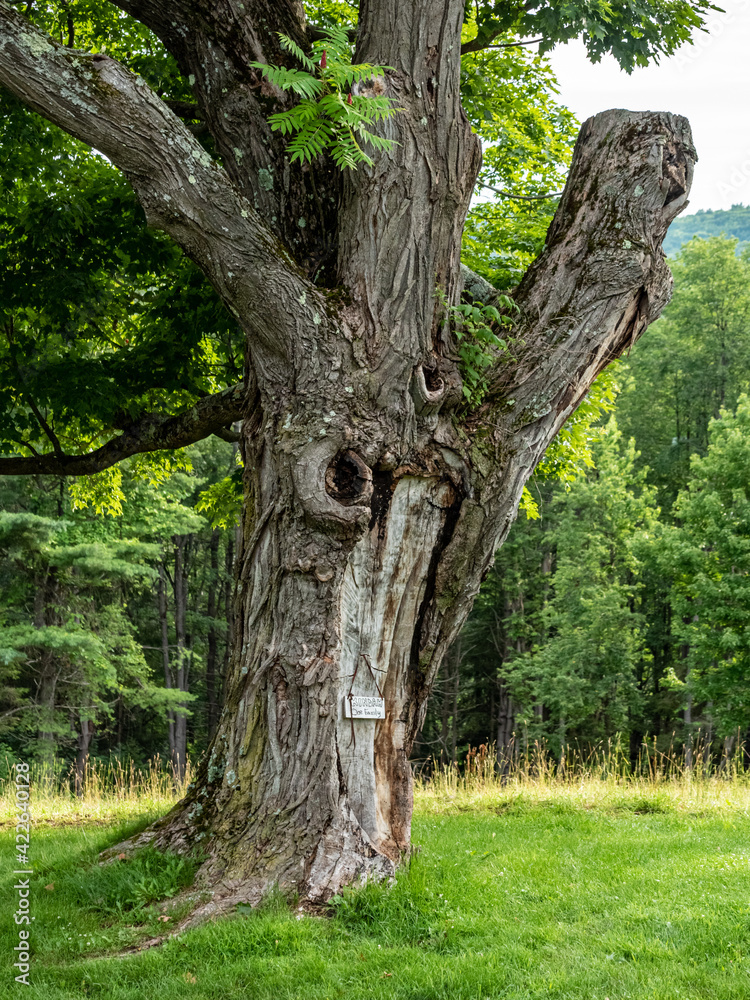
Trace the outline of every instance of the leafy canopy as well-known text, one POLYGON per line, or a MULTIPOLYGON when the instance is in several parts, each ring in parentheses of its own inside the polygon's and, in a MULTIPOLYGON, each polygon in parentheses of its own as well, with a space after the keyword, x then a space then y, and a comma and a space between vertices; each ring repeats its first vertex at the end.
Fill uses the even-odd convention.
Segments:
POLYGON ((722 409, 734 409, 742 392, 750 392, 750 250, 737 254, 737 240, 720 237, 692 240, 684 245, 671 266, 675 280, 674 297, 661 318, 652 326, 627 362, 630 372, 618 408, 618 418, 626 433, 637 434, 643 462, 651 468, 650 480, 659 488, 662 506, 668 508, 690 477, 690 459, 693 454, 707 454, 710 419, 719 417, 722 409))
POLYGON ((750 708, 750 397, 742 394, 735 412, 725 410, 709 426, 709 446, 705 456, 693 455, 688 486, 679 495, 674 509, 680 524, 672 530, 665 558, 673 575, 672 599, 675 611, 673 627, 677 641, 687 650, 688 674, 684 686, 696 702, 709 702, 721 736, 728 736, 739 727, 745 728, 750 708))
POLYGON ((707 14, 723 9, 705 0, 571 0, 467 0, 467 14, 474 14, 477 22, 477 45, 481 47, 495 43, 504 35, 522 38, 539 38, 540 51, 544 53, 551 50, 556 44, 578 38, 584 42, 590 61, 597 62, 606 54, 611 54, 627 72, 671 54, 681 45, 690 40, 693 32, 702 28, 707 14))
MULTIPOLYGON (((129 422, 148 412, 175 413, 242 377, 243 334, 195 267, 165 238, 148 230, 131 190, 109 163, 2 93, 0 104, 0 447, 7 455, 49 450, 55 438, 68 453, 93 449, 129 422)), ((628 69, 686 42, 714 5, 686 0, 478 2, 467 4, 461 83, 466 113, 486 145, 482 182, 512 196, 474 203, 466 228, 463 260, 497 286, 509 290, 541 249, 555 202, 539 198, 560 189, 567 169, 576 129, 575 119, 555 98, 556 81, 543 54, 557 42, 581 36, 593 60, 610 51, 628 69), (541 35, 538 52, 517 45, 517 41, 541 35)), ((259 71, 300 100, 272 118, 271 125, 288 135, 290 160, 329 156, 334 166, 351 169, 387 152, 391 141, 370 130, 395 110, 376 85, 385 67, 354 65, 346 30, 356 27, 357 5, 333 0, 306 4, 308 20, 328 33, 304 52, 287 39, 284 44, 296 67, 258 67, 259 71)), ((13 6, 63 43, 87 51, 106 51, 146 79, 160 97, 191 101, 191 83, 150 30, 105 0, 40 0, 32 5, 18 1, 13 6)), ((95 483, 79 499, 104 509, 95 483)), ((163 458, 138 458, 142 470, 165 468, 163 458)), ((464 336, 460 348, 465 353, 483 349, 464 336)), ((210 135, 200 138, 210 155, 215 155, 210 135)), ((117 482, 108 490, 118 506, 117 482)))

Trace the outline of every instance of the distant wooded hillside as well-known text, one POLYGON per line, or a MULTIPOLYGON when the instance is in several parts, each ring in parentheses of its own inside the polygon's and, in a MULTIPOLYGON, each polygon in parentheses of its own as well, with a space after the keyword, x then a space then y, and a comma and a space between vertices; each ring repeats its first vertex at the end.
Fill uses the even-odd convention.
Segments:
POLYGON ((739 238, 738 250, 750 243, 750 206, 736 205, 729 210, 701 211, 694 214, 678 217, 671 225, 663 243, 665 253, 669 256, 675 255, 681 245, 696 236, 703 238, 723 235, 739 238))

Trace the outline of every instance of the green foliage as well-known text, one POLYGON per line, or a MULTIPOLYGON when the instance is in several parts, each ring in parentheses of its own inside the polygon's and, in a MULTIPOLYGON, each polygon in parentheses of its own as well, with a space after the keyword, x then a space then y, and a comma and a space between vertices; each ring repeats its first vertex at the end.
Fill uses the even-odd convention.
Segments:
POLYGON ((154 487, 159 487, 178 472, 191 472, 193 468, 191 457, 185 449, 179 449, 174 451, 163 451, 149 452, 134 456, 128 463, 128 471, 135 481, 143 481, 154 487))
MULTIPOLYGON (((476 407, 482 402, 488 391, 486 372, 491 365, 509 351, 514 341, 510 336, 501 337, 492 329, 512 328, 513 318, 505 312, 501 313, 497 307, 476 302, 472 304, 464 303, 454 306, 448 306, 444 296, 439 289, 436 294, 444 315, 457 339, 464 398, 469 406, 476 407)), ((518 309, 514 301, 505 295, 499 295, 496 304, 502 309, 511 312, 518 309)))
POLYGON ((58 533, 70 527, 70 523, 61 519, 56 520, 25 512, 1 512, 0 517, 0 545, 11 559, 16 560, 33 558, 34 553, 48 554, 50 544, 58 533))
POLYGON ((73 510, 83 509, 90 506, 97 515, 117 516, 122 514, 122 504, 125 497, 122 488, 122 470, 118 464, 99 473, 86 477, 80 477, 69 488, 73 510))
MULTIPOLYGON (((150 412, 172 413, 242 377, 244 336, 197 270, 166 239, 148 229, 130 188, 106 160, 46 123, 7 95, 0 97, 0 447, 8 455, 50 450, 55 438, 69 451, 93 449, 118 429, 150 412)), ((164 748, 166 712, 185 713, 191 695, 162 688, 163 633, 156 608, 156 566, 166 590, 178 541, 191 561, 187 621, 190 669, 201 695, 209 645, 227 633, 223 622, 207 612, 206 591, 225 602, 233 532, 220 535, 220 553, 203 511, 221 533, 236 522, 240 476, 228 454, 214 455, 208 445, 192 449, 195 471, 183 454, 141 456, 120 468, 64 487, 55 480, 1 485, 9 513, 0 520, 0 600, 4 666, 0 670, 3 722, 12 747, 34 750, 39 733, 54 734, 64 750, 75 746, 81 721, 93 718, 111 746, 129 732, 151 751, 164 748), (50 712, 43 708, 44 683, 57 676, 50 712)), ((521 46, 489 50, 464 56, 461 83, 464 106, 486 149, 481 181, 511 196, 475 201, 464 234, 463 259, 497 287, 509 289, 543 247, 557 192, 564 182, 576 129, 574 117, 556 100, 556 83, 544 53, 559 41, 582 36, 593 60, 610 51, 627 69, 670 51, 698 27, 711 5, 680 0, 480 3, 470 4, 463 40, 508 45, 541 33, 540 53, 521 46)), ((353 66, 345 28, 356 27, 357 4, 325 0, 305 6, 311 22, 329 29, 328 37, 304 51, 285 38, 289 66, 255 66, 286 99, 270 124, 288 137, 290 157, 303 163, 325 152, 337 166, 350 169, 389 149, 387 118, 396 112, 381 86, 385 67, 353 66)), ((725 307, 724 352, 708 348, 721 340, 721 324, 694 328, 681 372, 679 350, 667 361, 667 338, 651 379, 633 369, 644 400, 658 403, 653 421, 640 402, 639 444, 650 464, 659 449, 640 444, 640 433, 675 437, 664 413, 675 399, 691 421, 680 457, 685 485, 690 450, 706 451, 709 419, 747 388, 737 372, 744 362, 743 326, 725 307), (660 397, 659 364, 678 388, 660 397), (732 377, 710 382, 722 369, 732 377)), ((191 86, 154 34, 105 0, 44 0, 13 5, 62 43, 90 52, 106 51, 138 73, 164 98, 191 100, 191 86)), ((507 581, 496 589, 503 626, 502 662, 518 659, 551 636, 550 607, 565 578, 542 560, 565 545, 556 531, 567 507, 541 503, 542 519, 520 526, 508 548, 507 581)), ((615 389, 608 373, 547 452, 533 491, 547 501, 558 478, 572 493, 595 480, 591 459, 596 419, 610 408, 615 389)), ((469 406, 482 402, 488 359, 509 350, 508 316, 468 305, 453 313, 469 406)), ((627 618, 623 602, 637 605, 647 559, 640 553, 631 580, 601 576, 601 606, 609 617, 598 641, 613 668, 634 657, 642 637, 635 607, 627 618)), ((562 633, 589 613, 571 598, 556 607, 562 633)), ((674 321, 680 328, 711 306, 697 294, 674 321)), ((725 288, 725 302, 743 303, 743 270, 725 288)), ((667 464, 653 463, 664 484, 677 492, 667 464)), ((728 273, 733 249, 720 269, 707 257, 699 285, 713 268, 728 273)), ((678 640, 664 620, 665 650, 678 640)), ((176 643, 174 623, 168 614, 167 647, 176 643)), ((475 691, 480 690, 485 664, 475 665, 475 691)), ((599 543, 605 527, 591 514, 599 543)), ((499 695, 506 675, 491 677, 499 695)), ((565 650, 583 649, 580 634, 565 650)), ((591 655, 586 670, 604 670, 591 655)), ((526 513, 537 510, 526 492, 526 513)), ((663 571, 651 560, 654 579, 663 571)))
POLYGON ((547 449, 537 469, 544 476, 554 478, 568 486, 588 469, 593 469, 595 465, 591 447, 596 439, 607 433, 601 422, 603 416, 612 412, 620 389, 620 374, 621 363, 615 361, 597 377, 585 397, 547 449))
POLYGON ((238 523, 243 501, 243 471, 239 469, 202 492, 195 506, 196 510, 207 515, 213 527, 227 529, 238 523))
POLYGON ((672 265, 675 282, 675 293, 662 318, 650 328, 627 362, 632 378, 626 383, 618 405, 619 420, 625 433, 636 435, 643 462, 651 468, 650 481, 659 487, 661 506, 669 510, 679 490, 686 486, 691 454, 707 452, 709 420, 718 417, 722 408, 735 408, 740 393, 750 391, 750 253, 736 254, 737 240, 715 237, 707 240, 695 239, 684 245, 672 265))
POLYGON ((339 169, 354 169, 361 163, 372 165, 372 158, 360 147, 360 142, 365 142, 378 151, 384 152, 393 148, 395 142, 371 132, 369 126, 390 117, 396 111, 390 99, 384 96, 383 78, 387 67, 351 63, 351 48, 345 29, 331 27, 324 38, 313 43, 310 57, 287 36, 280 35, 282 46, 302 65, 303 69, 279 67, 257 62, 251 63, 272 85, 285 92, 290 92, 301 98, 292 109, 269 116, 271 128, 292 137, 288 144, 291 160, 309 161, 327 151, 339 169))
POLYGON ((125 595, 136 593, 152 583, 156 572, 146 563, 156 555, 155 547, 134 539, 80 540, 80 529, 74 520, 53 519, 21 512, 0 514, 0 550, 6 558, 4 570, 0 574, 0 646, 2 697, 12 708, 3 721, 6 732, 25 739, 28 752, 48 756, 53 748, 48 737, 53 735, 61 748, 77 738, 76 727, 83 719, 105 722, 112 714, 113 700, 119 698, 131 705, 149 706, 162 703, 135 635, 134 625, 123 605, 125 595), (35 609, 32 621, 27 609, 29 598, 35 609))
MULTIPOLYGON (((592 443, 605 430, 601 425, 602 417, 614 410, 616 398, 620 391, 620 362, 614 362, 596 378, 585 398, 566 422, 550 444, 537 468, 537 475, 563 483, 567 489, 578 478, 595 465, 592 453, 592 443)), ((538 505, 528 487, 525 486, 519 510, 532 520, 540 517, 538 505)))
POLYGON ((637 544, 643 536, 653 538, 659 512, 653 505, 654 493, 644 485, 644 472, 636 473, 634 442, 624 447, 613 417, 593 448, 596 471, 569 484, 567 491, 558 492, 553 504, 554 527, 549 537, 556 550, 556 567, 551 582, 553 593, 539 616, 540 635, 533 651, 513 661, 508 670, 508 682, 521 709, 520 717, 531 733, 542 736, 533 706, 542 702, 551 714, 547 733, 560 747, 570 727, 583 742, 592 742, 628 728, 630 718, 639 713, 640 699, 637 678, 648 670, 649 657, 643 639, 644 620, 639 608, 637 544))
POLYGON ((113 918, 122 918, 126 913, 129 920, 138 922, 151 914, 146 911, 153 903, 172 898, 181 890, 192 884, 199 860, 160 852, 150 845, 134 854, 132 858, 113 861, 106 865, 95 864, 82 870, 68 871, 54 887, 77 912, 82 910, 113 918))
POLYGON ((742 394, 735 413, 725 411, 709 425, 709 445, 706 455, 691 458, 689 484, 679 495, 674 509, 679 525, 670 533, 663 556, 674 576, 672 598, 674 610, 673 627, 675 638, 687 651, 684 697, 689 694, 696 703, 710 703, 712 716, 722 737, 745 728, 750 710, 750 397, 742 394))
POLYGON ((240 379, 243 345, 238 328, 196 268, 164 237, 148 229, 130 186, 105 159, 43 121, 4 92, 0 96, 0 285, 0 447, 5 454, 29 454, 22 442, 47 452, 52 444, 37 415, 42 413, 66 451, 91 449, 111 434, 111 429, 150 411, 178 412, 201 395, 240 379))
POLYGON ((540 38, 540 52, 550 51, 556 44, 578 38, 584 42, 590 61, 597 62, 606 54, 611 54, 626 72, 659 60, 660 56, 672 54, 680 45, 690 41, 694 31, 703 27, 706 17, 721 8, 704 0, 571 0, 511 0, 478 0, 467 3, 467 11, 476 15, 478 41, 486 45, 503 37, 540 38))
MULTIPOLYGON (((579 126, 573 114, 556 101, 557 83, 547 58, 526 48, 509 48, 468 55, 462 59, 461 76, 462 99, 473 128, 483 140, 483 166, 479 186, 463 233, 462 261, 499 289, 508 289, 516 284, 542 248, 557 202, 542 197, 562 190, 579 126), (487 184, 514 197, 491 196, 483 184, 487 184)), ((467 41, 474 31, 471 20, 463 32, 467 41)))
POLYGON ((145 79, 156 92, 172 99, 188 100, 192 97, 187 80, 181 77, 175 60, 167 51, 155 34, 134 18, 105 0, 37 0, 32 4, 23 1, 12 4, 29 20, 62 44, 87 52, 104 52, 117 59, 145 79))
POLYGON ((499 732, 498 741, 544 737, 555 748, 576 740, 583 744, 620 735, 637 748, 644 733, 654 734, 661 752, 683 743, 706 756, 719 754, 718 738, 731 740, 750 712, 750 649, 745 638, 749 626, 750 424, 750 263, 734 239, 713 238, 686 243, 675 262, 675 294, 662 320, 649 329, 627 359, 609 368, 548 450, 526 497, 526 511, 537 519, 516 522, 485 584, 428 713, 424 740, 448 753, 499 732), (618 423, 637 443, 626 445, 611 426, 602 428, 601 417, 616 401, 618 423))

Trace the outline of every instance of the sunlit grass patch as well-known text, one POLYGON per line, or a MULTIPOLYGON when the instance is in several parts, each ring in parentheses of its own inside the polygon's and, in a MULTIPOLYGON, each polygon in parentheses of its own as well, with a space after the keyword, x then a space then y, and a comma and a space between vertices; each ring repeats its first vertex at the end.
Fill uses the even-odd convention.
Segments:
MULTIPOLYGON (((595 774, 522 773, 504 777, 469 769, 443 771, 416 788, 412 854, 393 881, 346 889, 325 914, 307 915, 290 896, 277 892, 258 910, 239 906, 233 916, 169 937, 186 910, 195 863, 147 850, 131 859, 99 867, 98 854, 156 818, 151 806, 136 819, 122 820, 120 799, 103 795, 96 823, 36 826, 31 836, 34 856, 32 986, 25 994, 38 1000, 72 1000, 83 996, 114 1000, 250 999, 255 1000, 501 1000, 746 1000, 750 990, 750 820, 745 778, 674 774, 669 779, 595 774), (138 954, 138 948, 157 936, 165 943, 138 954), (111 827, 99 825, 110 809, 111 827)), ((5 948, 12 946, 13 929, 7 924, 5 948)))
POLYGON ((464 763, 435 767, 427 778, 417 777, 415 784, 415 799, 419 809, 429 812, 493 810, 518 813, 534 809, 558 813, 572 809, 641 813, 687 812, 691 813, 748 812, 750 808, 750 776, 744 768, 745 749, 739 744, 732 760, 715 762, 696 756, 689 766, 683 754, 658 753, 654 747, 644 743, 637 765, 633 768, 617 743, 605 746, 592 748, 584 754, 569 750, 564 761, 553 760, 544 747, 537 744, 497 763, 494 747, 489 745, 470 752, 464 763))
MULTIPOLYGON (((125 821, 153 812, 154 818, 167 812, 182 796, 192 777, 192 770, 189 761, 183 781, 178 781, 168 763, 157 756, 140 768, 131 761, 124 763, 115 758, 103 761, 94 759, 87 761, 79 795, 74 794, 73 767, 58 760, 49 764, 31 763, 30 778, 33 822, 60 825, 81 823, 111 825, 113 821, 125 821)), ((0 825, 15 823, 15 772, 10 759, 6 758, 0 771, 0 825)))

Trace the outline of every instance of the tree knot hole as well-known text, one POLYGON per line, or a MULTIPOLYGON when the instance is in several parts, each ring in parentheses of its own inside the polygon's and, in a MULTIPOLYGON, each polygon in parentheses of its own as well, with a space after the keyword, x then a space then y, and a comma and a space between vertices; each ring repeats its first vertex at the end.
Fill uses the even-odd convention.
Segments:
POLYGON ((424 416, 437 413, 446 401, 448 384, 450 386, 450 373, 446 372, 445 362, 442 366, 436 358, 433 361, 418 365, 414 371, 412 382, 412 395, 417 413, 424 416))
POLYGON ((426 390, 433 395, 439 395, 443 393, 445 386, 444 380, 440 375, 436 366, 430 367, 424 365, 422 369, 426 390))
POLYGON ((369 504, 373 492, 372 474, 371 470, 356 452, 348 449, 338 453, 328 466, 325 478, 326 492, 341 505, 346 506, 362 505, 369 504))

